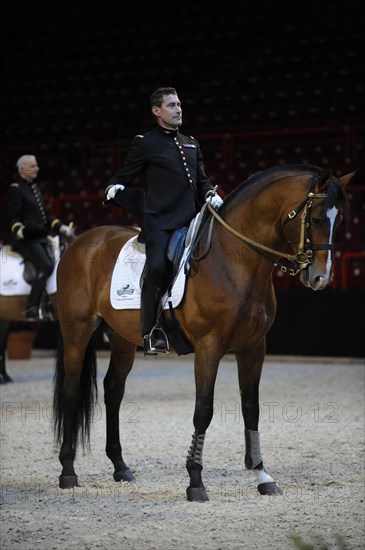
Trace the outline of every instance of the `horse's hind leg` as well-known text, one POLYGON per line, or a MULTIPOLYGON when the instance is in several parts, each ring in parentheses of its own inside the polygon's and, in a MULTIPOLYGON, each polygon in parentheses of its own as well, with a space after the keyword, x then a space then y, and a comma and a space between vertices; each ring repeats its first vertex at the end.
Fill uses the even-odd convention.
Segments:
POLYGON ((245 441, 246 445, 245 462, 246 469, 253 470, 257 477, 259 483, 257 488, 261 495, 281 495, 282 491, 273 479, 264 468, 260 445, 260 435, 258 430, 259 416, 259 386, 264 355, 264 353, 257 352, 243 355, 236 353, 242 409, 245 427, 245 441))
POLYGON ((122 456, 122 448, 120 443, 119 424, 119 415, 120 405, 124 395, 126 378, 133 366, 136 350, 136 346, 127 342, 114 332, 107 332, 111 347, 111 353, 109 367, 106 375, 104 379, 104 397, 106 409, 106 425, 107 429, 106 444, 106 453, 108 457, 114 465, 114 472, 113 476, 115 481, 133 481, 134 477, 131 471, 125 463, 122 456))

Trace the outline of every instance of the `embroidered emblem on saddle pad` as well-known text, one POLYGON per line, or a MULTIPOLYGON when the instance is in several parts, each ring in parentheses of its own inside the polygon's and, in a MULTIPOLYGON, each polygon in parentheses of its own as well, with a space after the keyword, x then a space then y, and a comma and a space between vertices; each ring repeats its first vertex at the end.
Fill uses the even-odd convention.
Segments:
MULTIPOLYGON (((110 292, 110 298, 111 304, 114 309, 140 309, 140 304, 141 294, 140 281, 146 259, 145 254, 145 246, 137 241, 137 235, 128 240, 122 248, 120 252, 113 271, 110 292)), ((162 300, 165 309, 169 309, 168 299, 172 301, 172 305, 174 308, 178 306, 183 298, 186 279, 186 275, 182 267, 179 271, 172 289, 170 298, 166 293, 162 300)), ((187 248, 182 257, 180 266, 184 265, 187 256, 188 250, 187 248)))

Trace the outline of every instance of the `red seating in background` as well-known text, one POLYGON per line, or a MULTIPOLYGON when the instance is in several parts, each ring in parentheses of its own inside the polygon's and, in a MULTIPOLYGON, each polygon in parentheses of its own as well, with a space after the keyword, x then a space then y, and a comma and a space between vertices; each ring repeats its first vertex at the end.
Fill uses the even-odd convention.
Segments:
POLYGON ((345 289, 352 288, 365 288, 365 251, 364 251, 350 252, 346 252, 342 255, 341 264, 341 288, 345 289))

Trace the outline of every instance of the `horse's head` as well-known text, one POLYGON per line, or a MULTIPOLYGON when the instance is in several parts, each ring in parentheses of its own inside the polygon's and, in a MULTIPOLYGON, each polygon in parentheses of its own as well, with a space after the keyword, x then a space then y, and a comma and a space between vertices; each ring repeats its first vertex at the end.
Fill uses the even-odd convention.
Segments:
POLYGON ((288 222, 300 213, 300 229, 299 244, 297 249, 296 258, 300 268, 300 279, 302 284, 315 290, 322 290, 333 281, 333 258, 334 236, 336 229, 348 211, 348 201, 344 189, 356 172, 337 178, 333 177, 327 170, 310 179, 306 199, 294 210, 288 215, 288 222))

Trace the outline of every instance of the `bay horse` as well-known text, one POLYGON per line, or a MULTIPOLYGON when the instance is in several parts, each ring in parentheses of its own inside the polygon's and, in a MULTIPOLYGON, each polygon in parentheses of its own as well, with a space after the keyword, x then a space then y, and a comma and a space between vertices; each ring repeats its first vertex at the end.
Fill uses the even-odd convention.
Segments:
MULTIPOLYGON (((264 467, 260 446, 259 424, 259 383, 266 350, 266 334, 273 323, 276 311, 276 299, 272 279, 273 269, 278 266, 294 275, 300 274, 301 283, 317 292, 331 283, 333 276, 332 260, 334 232, 348 208, 345 187, 355 173, 337 178, 317 167, 304 165, 281 165, 255 174, 226 197, 218 213, 211 209, 211 215, 215 216, 210 245, 207 252, 208 225, 203 226, 203 234, 193 255, 183 304, 176 308, 176 317, 195 350, 194 362, 196 397, 193 419, 194 431, 186 462, 190 483, 186 491, 188 501, 209 501, 202 479, 204 438, 213 416, 214 389, 219 363, 225 354, 232 353, 236 357, 245 437, 245 466, 256 474, 259 493, 265 495, 282 495, 281 489, 264 467), (289 244, 294 254, 285 254, 289 244)), ((64 348, 56 362, 54 389, 54 433, 56 443, 61 444, 59 458, 62 468, 58 483, 62 489, 79 486, 74 464, 78 444, 88 447, 93 408, 97 398, 96 361, 92 349, 92 335, 100 323, 110 342, 111 353, 108 369, 103 381, 106 412, 106 454, 114 465, 114 481, 134 481, 134 475, 123 460, 119 431, 119 412, 125 389, 126 379, 133 366, 137 346, 142 345, 139 310, 115 310, 110 304, 110 288, 113 269, 122 245, 136 233, 135 228, 104 226, 86 231, 65 251, 58 266, 57 279, 59 318, 64 348)))

